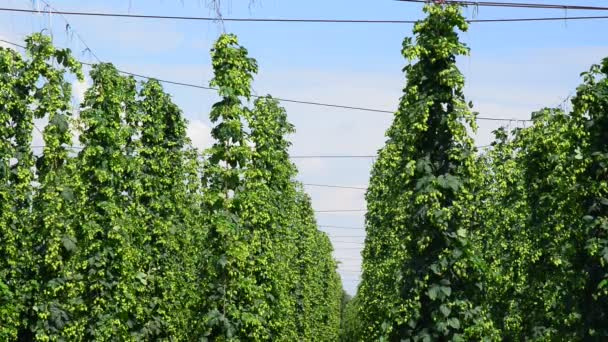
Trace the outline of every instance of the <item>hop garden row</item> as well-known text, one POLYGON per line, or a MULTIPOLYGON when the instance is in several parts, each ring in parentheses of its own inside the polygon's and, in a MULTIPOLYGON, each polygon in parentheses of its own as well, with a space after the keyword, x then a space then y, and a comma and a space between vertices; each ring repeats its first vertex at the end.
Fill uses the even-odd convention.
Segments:
POLYGON ((251 98, 251 83, 258 66, 232 35, 222 35, 213 46, 212 58, 215 75, 211 85, 218 87, 221 100, 212 107, 210 117, 215 126, 211 132, 216 141, 201 160, 186 136, 186 123, 180 110, 154 79, 140 84, 131 77, 122 77, 111 64, 95 65, 90 73, 92 81, 76 118, 72 116, 70 79, 83 77, 80 64, 65 50, 54 49, 49 38, 36 33, 27 39, 27 57, 9 49, 0 49, 0 340, 68 340, 202 340, 221 341, 244 340, 303 340, 330 341, 338 339, 342 288, 328 237, 317 229, 309 198, 294 179, 297 171, 288 158, 289 141, 284 136, 293 131, 284 111, 272 97, 258 98, 250 109, 241 100, 251 98), (43 132, 44 150, 36 157, 31 146, 35 118, 49 120, 43 132), (75 155, 70 149, 76 131, 82 150, 75 155))
POLYGON ((582 74, 583 82, 572 101, 573 109, 568 114, 559 109, 546 108, 532 114, 532 127, 510 131, 503 129, 496 130, 496 139, 488 153, 478 154, 469 133, 475 130, 475 114, 463 95, 464 79, 455 64, 457 56, 467 54, 468 50, 459 40, 457 30, 466 31, 467 24, 459 8, 453 5, 426 5, 427 18, 414 25, 415 42, 407 37, 402 53, 411 62, 406 66, 407 84, 393 123, 387 133, 388 139, 373 168, 367 198, 367 237, 364 251, 362 281, 357 294, 346 309, 342 338, 347 341, 603 341, 608 339, 608 59, 582 74))

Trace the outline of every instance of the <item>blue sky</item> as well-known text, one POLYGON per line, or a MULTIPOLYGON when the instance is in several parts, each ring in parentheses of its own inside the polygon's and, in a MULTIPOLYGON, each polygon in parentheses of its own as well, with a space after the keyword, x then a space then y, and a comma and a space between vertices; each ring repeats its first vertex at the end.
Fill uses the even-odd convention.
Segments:
MULTIPOLYGON (((191 22, 83 17, 68 17, 70 24, 101 60, 112 62, 122 69, 172 80, 207 85, 210 76, 209 48, 223 29, 238 35, 241 42, 258 61, 260 69, 254 86, 256 94, 297 99, 392 110, 396 107, 405 79, 401 71, 405 63, 400 53, 402 39, 411 34, 412 24, 349 24, 233 23, 191 22)), ((472 49, 471 56, 459 58, 459 65, 467 80, 467 97, 482 117, 528 119, 531 112, 546 106, 558 106, 574 91, 579 82, 579 74, 608 54, 608 20, 473 24, 461 37, 472 49)), ((375 154, 384 142, 384 133, 391 121, 391 115, 293 104, 284 104, 297 131, 292 137, 292 153, 300 155, 375 154)), ((385 19, 410 20, 422 17, 421 5, 394 1, 332 0, 287 1, 257 0, 251 7, 246 0, 224 0, 223 12, 226 17, 353 19, 385 19)), ((52 5, 60 10, 196 16, 209 16, 213 14, 205 5, 206 0, 88 0, 48 0, 52 5)), ((302 182, 364 187, 367 183, 372 159, 297 160, 302 182)), ((46 28, 52 31, 57 45, 71 48, 81 60, 93 62, 78 40, 65 34, 65 21, 58 15, 2 13, 0 37, 18 42, 26 35, 46 28)), ((190 123, 189 133, 197 146, 205 147, 210 145, 208 113, 211 105, 217 99, 212 92, 167 85, 167 89, 184 111, 190 123)), ((360 229, 338 229, 322 227, 332 239, 346 290, 353 294, 359 281, 360 259, 364 231, 360 229)), ((316 210, 365 209, 364 191, 308 187, 316 210)), ((593 15, 608 15, 603 12, 490 8, 465 9, 466 17, 484 19, 494 18, 593 15)), ((364 226, 362 213, 318 214, 318 224, 360 228, 364 226)), ((479 146, 491 142, 491 131, 500 126, 524 125, 513 121, 480 122, 476 138, 479 146)), ((0 7, 45 8, 37 0, 3 0, 0 7)), ((558 0, 537 2, 608 6, 608 1, 558 0)), ((80 93, 86 84, 75 86, 80 93)))

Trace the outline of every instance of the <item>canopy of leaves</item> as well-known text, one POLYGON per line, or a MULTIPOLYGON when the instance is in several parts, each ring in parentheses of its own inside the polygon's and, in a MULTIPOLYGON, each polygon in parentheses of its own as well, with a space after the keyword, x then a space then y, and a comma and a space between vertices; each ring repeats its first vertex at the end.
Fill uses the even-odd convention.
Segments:
POLYGON ((403 54, 411 63, 406 66, 407 84, 393 123, 387 133, 388 140, 373 168, 367 198, 367 237, 364 251, 363 276, 358 295, 363 335, 382 340, 427 340, 476 338, 493 334, 491 322, 487 321, 485 308, 475 300, 481 274, 470 245, 471 228, 468 224, 467 208, 463 204, 470 196, 469 184, 475 175, 473 140, 466 134, 474 128, 475 115, 470 110, 463 96, 464 80, 455 63, 456 56, 468 53, 468 49, 460 43, 455 29, 466 30, 467 25, 457 6, 429 6, 424 7, 429 16, 415 25, 416 45, 407 37, 403 45, 403 54))
POLYGON ((465 133, 475 128, 462 129, 462 124, 473 120, 462 98, 462 78, 453 65, 455 55, 466 52, 458 42, 452 27, 466 28, 456 8, 449 5, 427 6, 428 18, 415 26, 417 46, 406 39, 404 55, 416 63, 406 66, 408 82, 393 124, 387 133, 388 141, 374 167, 368 193, 367 238, 364 254, 364 275, 356 299, 347 306, 342 339, 346 341, 361 341, 371 335, 380 340, 565 340, 572 341, 606 339, 608 279, 607 168, 608 58, 582 75, 584 83, 578 88, 571 114, 558 109, 546 108, 532 114, 533 126, 509 131, 503 128, 496 131, 496 139, 488 153, 476 156, 465 133))
POLYGON ((286 340, 334 341, 338 335, 342 288, 328 238, 317 230, 311 205, 294 179, 298 170, 289 162, 287 134, 294 132, 284 111, 272 97, 258 99, 250 110, 240 100, 250 97, 252 76, 258 67, 233 35, 221 35, 212 52, 215 77, 211 84, 219 87, 222 98, 210 112, 216 144, 203 155, 190 146, 183 114, 156 80, 138 83, 131 77, 122 76, 111 64, 96 64, 89 73, 93 84, 87 91, 77 118, 71 118, 71 79, 84 77, 69 50, 55 50, 49 38, 38 34, 27 39, 27 57, 6 49, 0 49, 1 89, 0 136, 0 339, 5 340, 286 340), (45 146, 40 155, 33 154, 31 144, 35 118, 49 121, 43 132, 45 146), (71 147, 74 131, 79 131, 80 151, 75 154, 71 147))
POLYGON ((210 111, 215 145, 202 153, 192 147, 186 135, 187 121, 157 80, 139 82, 118 72, 111 64, 96 64, 89 73, 92 83, 78 111, 71 107, 71 81, 83 78, 80 65, 67 50, 54 49, 49 38, 39 33, 27 38, 26 55, 0 47, 0 340, 14 341, 116 340, 307 341, 400 341, 469 340, 600 341, 608 339, 608 58, 584 73, 570 112, 547 107, 532 114, 531 127, 495 130, 496 139, 487 153, 478 154, 469 135, 475 131, 475 114, 464 100, 464 78, 456 66, 456 57, 469 53, 457 34, 468 26, 457 5, 425 5, 428 16, 414 26, 415 39, 405 38, 402 53, 408 59, 405 91, 371 176, 367 197, 368 206, 362 282, 354 299, 344 295, 329 237, 318 229, 310 200, 296 180, 297 170, 289 160, 287 135, 295 132, 279 102, 269 95, 250 102, 257 63, 231 34, 220 36, 211 52, 215 78, 211 82, 222 97, 210 111), (35 118, 48 122, 41 133, 45 147, 36 154, 31 146, 35 118), (76 132, 81 146, 77 151, 71 148, 76 132))

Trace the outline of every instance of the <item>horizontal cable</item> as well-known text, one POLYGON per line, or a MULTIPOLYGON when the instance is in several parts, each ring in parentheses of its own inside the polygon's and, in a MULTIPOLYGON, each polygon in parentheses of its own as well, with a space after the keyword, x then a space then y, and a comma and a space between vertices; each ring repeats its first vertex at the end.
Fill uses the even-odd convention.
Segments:
POLYGON ((355 265, 363 263, 361 258, 357 259, 339 258, 341 257, 333 256, 334 260, 338 261, 338 264, 341 265, 347 265, 347 263, 344 261, 355 262, 353 263, 348 263, 349 266, 350 265, 355 265))
MULTIPOLYGON (((45 4, 45 12, 50 14, 55 13, 60 15, 64 21, 66 25, 66 31, 69 30, 71 34, 76 36, 79 41, 84 45, 86 51, 87 51, 100 63, 102 63, 100 59, 88 45, 85 41, 77 31, 70 29, 73 27, 65 16, 59 13, 60 11, 45 0, 39 0, 45 4)), ((43 11, 35 11, 40 13, 43 11)))
MULTIPOLYGON (((379 157, 376 155, 309 155, 305 156, 299 155, 288 156, 291 159, 358 159, 365 158, 369 159, 379 157)), ((319 187, 344 189, 361 190, 365 191, 369 188, 363 187, 345 186, 341 185, 319 184, 302 183, 303 186, 319 187)), ((81 146, 66 146, 66 148, 75 151, 82 150, 85 148, 81 146)), ((32 148, 36 149, 46 147, 43 145, 33 145, 32 148)), ((477 148, 488 148, 492 146, 481 146, 477 148)), ((35 128, 41 133, 42 133, 37 127, 35 128)))
MULTIPOLYGON (((289 157, 292 159, 343 159, 341 158, 350 159, 367 159, 378 158, 378 155, 293 155, 289 157)), ((486 149, 492 147, 492 145, 480 145, 475 148, 482 149, 486 149)), ((516 120, 519 121, 529 121, 527 120, 516 120)))
MULTIPOLYGON (((378 24, 414 24, 417 20, 387 20, 353 19, 313 19, 291 18, 235 18, 213 17, 183 16, 151 15, 101 12, 88 12, 66 11, 53 11, 52 14, 57 14, 73 16, 83 16, 106 17, 122 18, 143 19, 183 20, 190 21, 233 22, 267 22, 290 23, 355 23, 378 24)), ((28 13, 41 13, 37 10, 14 8, 0 8, 0 11, 28 13)))
POLYGON ((366 228, 360 227, 354 227, 344 226, 326 225, 319 225, 319 227, 337 229, 341 229, 358 230, 363 230, 366 228))
MULTIPOLYGON (((354 209, 347 209, 345 210, 317 210, 313 212, 318 213, 334 213, 355 212, 366 212, 366 210, 354 209)), ((323 186, 334 188, 350 188, 348 187, 330 185, 322 185, 323 186)), ((347 229, 347 228, 347 227, 325 226, 320 226, 318 227, 334 228, 347 229)), ((36 146, 32 146, 32 148, 44 148, 44 146, 38 145, 34 145, 36 146)), ((355 243, 357 242, 338 241, 336 242, 347 243, 355 243)), ((33 126, 39 131, 40 133, 40 131, 37 126, 33 126)), ((364 188, 355 188, 359 190, 364 188)), ((348 228, 349 229, 357 229, 355 228, 348 228)), ((316 185, 316 186, 320 186, 320 185, 316 185)), ((356 243, 359 244, 361 243, 356 243)))
POLYGON ((336 260, 343 264, 342 261, 346 261, 361 262, 362 260, 362 256, 361 258, 360 253, 355 253, 357 254, 350 255, 346 257, 347 256, 333 255, 333 256, 336 260))
POLYGON ((290 156, 290 158, 295 159, 339 159, 343 158, 348 159, 362 159, 377 158, 377 155, 293 155, 295 156, 290 156))
MULTIPOLYGON (((477 1, 449 0, 444 0, 443 3, 448 4, 453 4, 466 6, 483 7, 494 7, 517 8, 540 9, 576 10, 603 11, 608 11, 608 7, 580 5, 556 4, 532 3, 510 2, 477 1)), ((429 3, 432 1, 426 0, 396 0, 402 2, 425 3, 429 3)))
MULTIPOLYGON (((351 212, 364 212, 367 210, 362 210, 356 209, 352 210, 348 209, 350 210, 318 210, 314 212, 319 213, 332 213, 351 212)), ((335 188, 346 188, 341 186, 328 185, 323 185, 325 186, 335 188)), ((36 146, 32 146, 32 148, 44 148, 44 146, 38 145, 34 145, 36 146)), ((71 148, 75 148, 77 147, 73 147, 71 148)), ((36 129, 38 129, 37 126, 36 129)), ((79 148, 82 149, 82 147, 79 148)), ((356 189, 361 189, 359 188, 358 188, 356 189)))
MULTIPOLYGON (((356 262, 355 265, 357 264, 361 264, 362 263, 362 259, 349 259, 341 258, 334 256, 334 260, 336 260, 337 261, 339 266, 342 265, 346 265, 345 261, 354 262, 356 262)), ((351 265, 353 264, 351 263, 350 263, 351 265)))
POLYGON ((549 17, 527 18, 515 18, 493 19, 487 19, 469 20, 466 21, 470 23, 472 22, 479 23, 496 23, 519 22, 531 22, 554 21, 568 21, 589 20, 608 19, 608 16, 569 16, 567 17, 549 17))
POLYGON ((334 261, 335 259, 338 263, 338 266, 347 265, 355 265, 362 264, 362 259, 349 259, 341 258, 334 256, 333 255, 334 261), (352 261, 356 263, 346 263, 343 261, 352 261))
MULTIPOLYGON (((321 187, 331 188, 344 189, 363 190, 367 190, 367 188, 359 187, 354 187, 337 185, 321 184, 315 184, 301 183, 306 186, 321 187)), ((70 146, 69 148, 77 150, 81 150, 84 148, 80 146, 70 146)), ((33 145, 32 148, 43 148, 46 146, 40 145, 33 145)), ((34 124, 35 129, 40 133, 42 134, 42 131, 35 125, 34 124)))
MULTIPOLYGON (((378 158, 378 155, 294 155, 289 157, 292 159, 371 159, 378 158)), ((491 147, 491 145, 485 145, 483 146, 478 146, 475 148, 482 149, 486 149, 491 147)))
MULTIPOLYGON (((307 101, 288 99, 276 97, 272 98, 281 102, 301 104, 315 106, 330 108, 335 108, 360 111, 394 114, 394 111, 385 110, 362 107, 324 103, 311 101, 307 101)), ((152 79, 162 83, 175 85, 199 89, 217 91, 217 88, 194 84, 157 78, 155 77, 131 72, 123 70, 117 69, 117 71, 125 75, 146 79, 152 79)), ((497 121, 520 122, 528 122, 533 120, 527 119, 501 118, 482 117, 477 117, 476 120, 497 121)), ((0 42, 2 42, 25 49, 25 46, 2 39, 0 39, 0 42)), ((91 66, 94 64, 80 61, 84 65, 91 66)), ((252 95, 253 98, 262 98, 266 96, 252 95)), ((307 158, 306 156, 298 157, 299 158, 307 158)))
POLYGON ((367 187, 355 187, 349 186, 333 185, 319 184, 315 184, 303 183, 304 186, 315 187, 333 188, 342 189, 362 190, 365 191, 367 190, 367 187))
MULTIPOLYGON (((336 235, 334 234, 338 232, 325 232, 332 238, 365 238, 366 236, 365 234, 361 235, 336 235)), ((323 227, 321 226, 319 225, 319 227, 323 227)))
MULTIPOLYGON (((321 184, 315 184, 303 183, 301 184, 305 186, 319 187, 332 188, 339 189, 343 189, 362 190, 364 191, 368 189, 367 188, 361 187, 354 187, 337 185, 321 184)), ((76 150, 81 150, 84 148, 80 146, 72 146, 68 148, 70 148, 76 150)), ((43 148, 46 146, 40 145, 35 145, 31 147, 34 148, 43 148)), ((38 127, 34 125, 34 126, 38 132, 42 134, 42 132, 38 127)))
POLYGON ((342 238, 355 239, 366 238, 366 236, 364 235, 335 235, 331 234, 330 237, 331 238, 342 238))
MULTIPOLYGON (((375 158, 378 156, 372 155, 365 156, 343 155, 309 155, 307 156, 295 155, 290 157, 290 159, 301 159, 318 158, 322 159, 327 158, 342 158, 346 159, 353 158, 375 158)), ((67 146, 65 147, 74 150, 81 150, 85 148, 82 146, 67 146)), ((302 184, 304 185, 315 186, 338 187, 343 187, 341 186, 326 185, 316 184, 302 184)), ((33 145, 32 148, 44 148, 44 145, 33 145)), ((35 128, 41 133, 42 133, 37 127, 35 128)))
MULTIPOLYGON (((179 16, 153 15, 133 14, 98 12, 55 11, 50 14, 73 16, 106 17, 140 19, 204 21, 217 22, 250 22, 267 23, 271 22, 276 23, 310 23, 353 24, 415 24, 418 20, 384 20, 362 19, 325 19, 303 18, 231 18, 209 17, 179 16)), ((448 3, 467 5, 502 7, 535 8, 571 10, 607 10, 607 7, 587 6, 553 5, 547 5, 543 7, 522 6, 526 4, 493 3, 488 3, 469 1, 448 1, 448 3)), ((487 19, 470 19, 466 22, 473 23, 509 22, 518 21, 536 21, 555 20, 608 19, 608 16, 584 16, 582 17, 561 17, 527 18, 487 19)), ((42 13, 38 10, 14 8, 0 8, 0 11, 10 12, 33 13, 42 13)), ((397 0, 404 2, 412 2, 425 3, 428 1, 422 0, 397 0)))
POLYGON ((360 209, 342 209, 340 210, 316 210, 313 212, 318 213, 340 213, 357 212, 365 212, 368 210, 360 209))

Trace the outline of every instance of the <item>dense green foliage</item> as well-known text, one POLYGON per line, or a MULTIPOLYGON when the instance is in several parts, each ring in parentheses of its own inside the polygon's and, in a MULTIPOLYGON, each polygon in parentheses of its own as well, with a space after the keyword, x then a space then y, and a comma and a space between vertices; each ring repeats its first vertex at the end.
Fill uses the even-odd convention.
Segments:
POLYGON ((489 268, 486 279, 488 299, 491 304, 493 318, 505 338, 517 340, 525 339, 542 340, 604 340, 608 335, 606 328, 608 323, 606 295, 608 264, 606 209, 608 205, 606 189, 606 122, 608 94, 608 58, 600 65, 593 66, 590 72, 583 73, 584 82, 579 88, 573 102, 574 108, 570 114, 557 109, 544 109, 532 115, 533 123, 531 127, 512 131, 498 130, 493 150, 481 158, 485 168, 482 191, 478 193, 476 205, 480 216, 478 224, 484 228, 478 239, 484 242, 481 252, 489 268))
POLYGON ((476 114, 464 99, 464 78, 456 66, 457 57, 469 53, 457 34, 468 26, 457 5, 436 4, 424 6, 428 17, 414 25, 415 39, 406 38, 403 45, 407 83, 385 143, 373 168, 367 198, 366 232, 362 281, 353 299, 343 292, 329 237, 318 230, 310 199, 295 179, 298 171, 289 158, 289 136, 294 130, 283 107, 271 96, 252 98, 252 84, 258 65, 233 35, 220 35, 211 52, 214 77, 210 85, 217 88, 221 99, 210 109, 214 145, 204 152, 194 149, 186 135, 187 121, 157 80, 138 82, 108 64, 95 65, 90 72, 92 83, 75 118, 71 102, 71 81, 84 78, 80 65, 67 50, 55 50, 49 38, 38 33, 28 38, 25 57, 10 49, 0 49, 0 340, 41 341, 121 340, 220 341, 523 341, 602 341, 608 339, 608 58, 584 73, 570 112, 548 107, 533 113, 531 127, 495 130, 495 140, 488 152, 478 152, 470 136, 476 129, 476 114), (48 122, 41 133, 45 147, 39 152, 31 147, 36 118, 48 122), (71 146, 77 135, 79 149, 71 146))
POLYGON ((470 238, 472 234, 465 202, 471 197, 469 182, 476 174, 474 144, 467 131, 475 129, 475 117, 464 100, 463 92, 464 80, 455 63, 455 56, 469 52, 460 42, 454 28, 466 30, 467 26, 457 6, 427 6, 428 18, 415 25, 416 45, 408 37, 404 42, 403 55, 413 63, 406 66, 407 84, 393 123, 387 133, 388 140, 373 168, 368 192, 367 235, 364 252, 363 277, 358 296, 362 328, 361 335, 381 340, 396 340, 407 338, 414 340, 461 339, 475 339, 495 334, 485 309, 476 302, 481 274, 471 247, 470 238))
POLYGON ((287 135, 293 131, 285 112, 272 97, 259 98, 249 110, 240 99, 250 99, 252 78, 257 66, 232 35, 221 35, 212 52, 215 77, 211 84, 218 87, 222 98, 210 112, 216 144, 202 155, 192 148, 186 134, 187 121, 156 80, 140 83, 119 73, 111 64, 95 65, 90 73, 92 85, 86 93, 77 119, 72 119, 70 78, 82 78, 80 67, 67 50, 54 50, 48 37, 38 34, 28 38, 27 58, 7 49, 0 50, 1 87, 0 178, 0 340, 228 340, 301 340, 334 341, 338 336, 342 290, 328 237, 317 229, 310 203, 294 179, 298 172, 289 160, 287 135), (35 118, 49 120, 42 134, 46 145, 39 156, 33 153, 31 144, 35 118), (76 154, 71 148, 74 131, 79 133, 80 148, 76 154))
POLYGON ((431 5, 424 7, 429 16, 415 26, 417 46, 406 39, 403 54, 414 63, 405 67, 408 81, 385 146, 374 166, 368 192, 367 238, 364 253, 363 278, 356 297, 347 307, 341 338, 345 341, 379 340, 516 340, 561 341, 604 340, 608 337, 608 209, 608 58, 582 75, 584 83, 578 88, 571 113, 549 108, 532 113, 532 127, 495 131, 496 139, 488 153, 476 154, 466 133, 474 130, 473 115, 464 103, 462 76, 455 67, 455 56, 466 52, 454 30, 465 30, 466 25, 457 7, 450 5, 431 5))
POLYGON ((2 207, 0 213, 0 309, 0 336, 3 340, 18 335, 27 339, 31 332, 24 333, 18 329, 23 323, 35 321, 35 317, 47 317, 52 307, 40 305, 40 299, 54 290, 48 287, 62 286, 53 281, 55 273, 61 268, 65 244, 70 245, 68 228, 63 218, 64 204, 62 184, 66 179, 64 168, 67 152, 61 145, 71 141, 68 122, 71 94, 70 83, 64 79, 66 72, 73 72, 81 79, 79 64, 71 57, 68 50, 55 50, 49 43, 49 39, 38 34, 27 39, 28 58, 23 58, 12 50, 0 49, 0 66, 2 70, 0 139, 2 146, 0 161, 0 202, 2 207), (35 119, 48 118, 49 124, 44 131, 44 139, 47 145, 44 152, 46 157, 36 160, 31 147, 32 132, 35 119), (32 171, 37 167, 38 173, 32 171))

